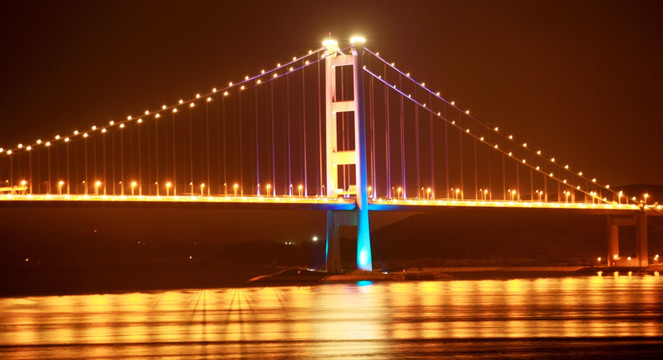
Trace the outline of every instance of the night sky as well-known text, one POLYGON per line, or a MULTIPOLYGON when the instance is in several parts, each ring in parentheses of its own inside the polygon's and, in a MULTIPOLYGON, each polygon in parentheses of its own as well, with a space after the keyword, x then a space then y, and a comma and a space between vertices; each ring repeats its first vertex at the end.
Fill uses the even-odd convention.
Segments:
POLYGON ((483 121, 494 124, 607 184, 663 183, 663 106, 663 23, 660 19, 663 3, 652 1, 398 1, 238 1, 234 2, 174 1, 72 1, 62 2, 5 1, 0 4, 0 40, 2 44, 0 95, 0 146, 6 148, 117 119, 211 90, 319 47, 329 32, 342 43, 356 33, 367 37, 367 46, 412 75, 483 121))

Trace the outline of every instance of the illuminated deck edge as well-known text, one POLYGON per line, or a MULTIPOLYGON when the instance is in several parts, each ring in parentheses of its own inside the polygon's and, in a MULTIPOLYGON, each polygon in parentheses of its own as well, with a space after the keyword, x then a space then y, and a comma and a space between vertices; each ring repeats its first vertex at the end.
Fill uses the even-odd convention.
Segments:
MULTIPOLYGON (((257 209, 330 210, 353 210, 357 207, 354 198, 340 198, 336 199, 320 197, 276 196, 148 196, 126 195, 121 196, 109 195, 0 195, 0 207, 28 207, 33 206, 56 207, 77 207, 81 206, 102 207, 106 206, 111 207, 158 207, 169 206, 219 208, 257 209)), ((641 209, 636 204, 572 203, 517 201, 486 201, 443 199, 428 200, 414 199, 389 199, 377 198, 370 200, 369 209, 373 211, 425 211, 443 208, 479 208, 573 210, 596 214, 630 214, 641 209)), ((660 204, 657 208, 644 206, 649 215, 662 216, 660 204)))

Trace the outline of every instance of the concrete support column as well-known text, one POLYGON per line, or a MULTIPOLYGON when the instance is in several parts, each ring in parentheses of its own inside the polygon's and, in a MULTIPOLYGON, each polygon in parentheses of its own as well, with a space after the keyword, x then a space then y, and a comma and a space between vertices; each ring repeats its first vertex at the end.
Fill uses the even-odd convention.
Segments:
POLYGON ((327 223, 326 246, 326 272, 331 273, 340 273, 341 271, 340 249, 339 240, 339 228, 336 224, 334 216, 335 211, 327 210, 327 223))
POLYGON ((613 217, 609 216, 607 218, 607 245, 608 243, 607 252, 607 262, 608 266, 612 266, 615 261, 615 254, 617 259, 619 258, 619 226, 614 223, 613 217))
POLYGON ((647 222, 646 215, 645 211, 641 211, 636 214, 635 218, 636 232, 636 256, 638 260, 638 266, 648 266, 648 255, 647 222))

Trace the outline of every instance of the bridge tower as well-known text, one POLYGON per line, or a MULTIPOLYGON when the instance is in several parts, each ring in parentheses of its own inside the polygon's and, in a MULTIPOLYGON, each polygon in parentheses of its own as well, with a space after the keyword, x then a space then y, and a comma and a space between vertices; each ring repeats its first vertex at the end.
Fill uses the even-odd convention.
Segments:
POLYGON ((338 165, 355 165, 356 173, 356 209, 352 211, 327 211, 327 226, 326 271, 331 272, 337 272, 341 271, 338 226, 357 226, 357 268, 363 270, 372 271, 372 262, 368 207, 367 178, 366 133, 362 57, 365 39, 355 36, 351 41, 350 54, 344 54, 339 49, 337 41, 330 39, 324 41, 325 51, 325 69, 326 147, 326 197, 334 197, 351 192, 346 189, 339 188, 338 177, 338 165), (352 113, 354 121, 354 150, 338 151, 337 113, 352 113), (338 100, 336 69, 344 66, 351 66, 353 70, 353 100, 342 99, 338 100))

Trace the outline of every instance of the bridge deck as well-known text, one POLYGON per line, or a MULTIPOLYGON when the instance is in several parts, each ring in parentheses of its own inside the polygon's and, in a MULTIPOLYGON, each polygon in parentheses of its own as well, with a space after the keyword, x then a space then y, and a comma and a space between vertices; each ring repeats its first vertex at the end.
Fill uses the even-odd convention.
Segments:
MULTIPOLYGON (((248 196, 241 197, 229 196, 146 196, 70 195, 0 195, 0 207, 54 207, 58 208, 75 207, 136 207, 159 208, 164 207, 197 208, 269 209, 298 210, 354 210, 356 206, 354 199, 350 198, 333 199, 318 197, 294 197, 248 196)), ((486 201, 441 199, 429 200, 407 199, 385 199, 379 198, 370 200, 369 211, 432 211, 438 209, 456 207, 537 210, 552 210, 572 211, 590 214, 610 214, 615 215, 630 214, 641 209, 637 206, 630 204, 614 204, 516 201, 486 201)), ((656 208, 647 207, 648 215, 662 216, 661 205, 656 208)))

